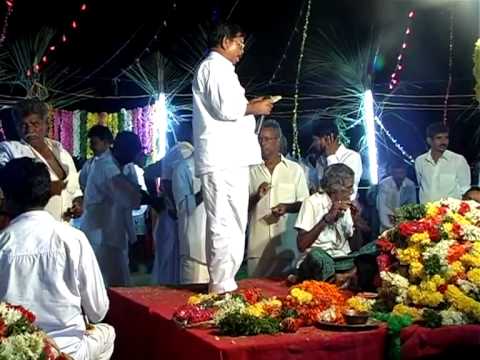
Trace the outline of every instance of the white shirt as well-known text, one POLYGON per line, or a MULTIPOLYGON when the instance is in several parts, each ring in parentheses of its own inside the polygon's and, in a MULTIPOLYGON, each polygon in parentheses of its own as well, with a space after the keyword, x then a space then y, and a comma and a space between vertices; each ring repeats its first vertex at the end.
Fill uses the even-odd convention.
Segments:
POLYGON ((250 184, 249 188, 250 196, 255 194, 262 183, 267 182, 271 187, 267 194, 258 202, 250 215, 248 248, 247 253, 249 258, 256 258, 265 257, 264 250, 268 248, 270 258, 275 257, 285 251, 293 251, 295 258, 298 257, 296 241, 296 233, 293 228, 298 214, 289 213, 283 216, 275 223, 270 224, 263 218, 258 218, 257 214, 261 212, 271 214, 270 209, 282 203, 289 204, 303 201, 309 196, 309 192, 305 176, 303 170, 300 165, 282 156, 281 161, 277 164, 272 173, 267 168, 264 163, 250 167, 250 184))
MULTIPOLYGON (((349 208, 338 221, 332 225, 327 225, 315 241, 300 257, 297 267, 304 259, 312 247, 318 247, 324 250, 332 257, 339 257, 349 255, 350 249, 348 238, 353 235, 354 227, 353 220, 349 208)), ((306 199, 303 203, 299 213, 295 224, 295 228, 310 231, 329 211, 332 205, 330 197, 325 193, 315 193, 306 199)))
POLYGON ((362 162, 360 154, 357 152, 347 148, 342 144, 338 148, 336 153, 325 158, 321 157, 317 160, 317 164, 316 168, 319 181, 323 178, 324 172, 327 166, 334 164, 341 163, 346 165, 352 169, 354 173, 354 191, 351 197, 352 200, 356 200, 358 192, 358 188, 361 178, 363 170, 362 162))
POLYGON ((193 155, 189 158, 179 161, 173 171, 172 178, 172 190, 175 202, 178 218, 179 252, 181 256, 185 256, 206 265, 206 251, 205 247, 206 227, 206 213, 203 201, 197 207, 195 194, 201 190, 201 183, 200 179, 194 176, 194 162, 193 155))
POLYGON ((132 210, 139 208, 141 199, 140 187, 121 172, 120 167, 114 159, 110 152, 108 152, 95 160, 89 173, 84 199, 84 212, 81 221, 81 228, 85 233, 92 244, 96 246, 104 244, 122 249, 127 249, 129 243, 134 243, 136 237, 133 224, 132 210))
MULTIPOLYGON (((45 208, 55 219, 62 220, 62 216, 72 205, 72 201, 76 198, 82 196, 82 192, 80 188, 78 177, 78 173, 72 158, 59 142, 49 139, 45 139, 46 143, 62 167, 66 174, 65 180, 67 184, 60 196, 56 195, 51 197, 45 208)), ((11 160, 17 158, 26 157, 36 159, 43 162, 47 167, 49 171, 51 180, 56 181, 60 180, 57 175, 42 156, 27 143, 22 141, 5 141, 0 143, 0 166, 4 166, 11 160)))
POLYGON ((100 270, 96 259, 88 240, 82 232, 64 223, 57 221, 46 211, 30 211, 15 218, 7 228, 0 233, 0 299, 23 306, 32 311, 37 317, 36 324, 55 340, 62 351, 72 354, 77 359, 88 359, 88 350, 85 341, 81 341, 86 331, 82 310, 91 322, 98 322, 104 318, 109 306, 109 302, 100 270))
POLYGON ((382 231, 394 227, 390 220, 390 215, 394 215, 395 210, 406 204, 414 204, 417 202, 416 197, 416 191, 415 184, 410 179, 406 178, 403 181, 399 189, 392 176, 389 176, 381 181, 378 186, 377 207, 381 228, 382 231))
POLYGON ((469 165, 463 156, 452 151, 446 150, 438 160, 437 163, 433 160, 430 151, 417 157, 415 161, 415 167, 417 179, 420 189, 419 193, 420 203, 425 203, 450 197, 458 199, 461 199, 463 194, 468 190, 471 184, 471 178, 469 165))
POLYGON ((233 64, 219 53, 212 51, 209 55, 200 65, 197 70, 192 84, 193 98, 193 117, 192 122, 195 151, 195 159, 196 175, 200 176, 213 171, 252 165, 262 163, 260 148, 255 131, 255 118, 251 115, 245 116, 248 102, 245 96, 245 90, 240 84, 233 64))

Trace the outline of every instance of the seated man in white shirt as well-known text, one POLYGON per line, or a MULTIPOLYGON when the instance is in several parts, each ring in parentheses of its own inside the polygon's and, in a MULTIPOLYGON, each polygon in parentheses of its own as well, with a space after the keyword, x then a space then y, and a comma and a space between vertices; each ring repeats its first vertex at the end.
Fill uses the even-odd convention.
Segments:
POLYGON ((336 280, 338 284, 346 285, 355 274, 356 270, 354 260, 356 256, 374 253, 376 249, 374 242, 368 244, 357 252, 352 253, 350 248, 349 241, 354 231, 354 226, 351 209, 355 210, 350 199, 354 185, 354 171, 344 164, 334 164, 327 167, 321 182, 319 192, 312 195, 303 202, 295 226, 298 232, 297 243, 301 255, 297 264, 298 270, 297 276, 299 280, 313 279, 323 281, 332 281, 336 280))
POLYGON ((463 156, 454 152, 447 150, 449 143, 449 129, 442 123, 434 123, 427 128, 427 142, 430 146, 430 150, 416 158, 415 165, 417 180, 420 188, 419 193, 419 199, 422 204, 447 198, 461 199, 463 194, 469 189, 471 182, 470 168, 467 162, 463 156))
POLYGON ((395 210, 406 204, 417 204, 415 183, 406 177, 407 173, 406 164, 403 162, 397 161, 390 164, 390 175, 379 183, 376 204, 380 222, 380 232, 382 232, 393 227, 393 218, 395 210))
POLYGON ((248 244, 247 251, 248 274, 252 277, 281 276, 286 274, 292 270, 294 259, 298 257, 296 242, 296 234, 293 228, 301 204, 309 195, 306 179, 303 170, 299 164, 286 158, 281 154, 282 138, 282 131, 278 123, 272 119, 264 122, 263 126, 259 134, 259 141, 262 155, 263 163, 250 167, 250 196, 249 207, 250 211, 248 244))
POLYGON ((76 360, 101 359, 109 359, 113 351, 115 333, 113 328, 105 323, 87 327, 86 320, 96 323, 103 319, 109 307, 109 302, 99 267, 92 249, 85 235, 80 231, 53 218, 44 208, 50 197, 51 180, 48 169, 43 163, 27 158, 18 158, 10 161, 0 172, 0 183, 6 198, 6 208, 13 218, 9 226, 0 233, 0 299, 15 304, 22 305, 36 314, 36 324, 55 340, 61 351, 70 355, 76 360))

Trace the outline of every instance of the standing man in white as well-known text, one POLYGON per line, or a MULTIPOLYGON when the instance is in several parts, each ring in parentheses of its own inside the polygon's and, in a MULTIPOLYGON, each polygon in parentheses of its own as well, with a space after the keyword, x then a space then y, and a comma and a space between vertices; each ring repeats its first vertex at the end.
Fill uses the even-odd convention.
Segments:
POLYGON ((193 135, 195 150, 195 165, 196 175, 201 178, 203 199, 207 215, 206 245, 208 270, 210 276, 209 291, 217 293, 223 293, 235 290, 237 286, 234 278, 243 260, 249 196, 249 166, 261 163, 260 149, 255 132, 255 118, 251 115, 268 115, 273 107, 272 100, 259 98, 248 101, 236 74, 234 65, 239 61, 244 52, 244 41, 245 35, 238 25, 220 24, 209 35, 209 44, 211 51, 198 67, 192 83, 193 101, 193 135))
POLYGON ((470 168, 465 158, 461 155, 451 151, 447 150, 449 143, 449 129, 442 123, 434 123, 427 128, 427 142, 431 149, 426 153, 419 156, 415 161, 415 167, 417 179, 420 188, 419 195, 420 203, 425 203, 451 197, 457 199, 461 199, 463 194, 470 188, 471 181, 470 168))

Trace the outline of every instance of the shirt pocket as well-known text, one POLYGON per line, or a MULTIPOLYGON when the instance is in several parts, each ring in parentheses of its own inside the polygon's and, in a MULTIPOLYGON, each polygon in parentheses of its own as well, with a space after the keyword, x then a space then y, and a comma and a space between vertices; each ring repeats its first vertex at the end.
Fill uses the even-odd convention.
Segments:
MULTIPOLYGON (((273 199, 273 203, 280 204, 278 203, 283 203, 288 204, 296 202, 296 196, 295 185, 293 184, 285 183, 281 183, 277 185, 278 187, 277 191, 274 191, 274 194, 275 198, 273 199)), ((275 188, 275 185, 273 185, 273 188, 275 188)))

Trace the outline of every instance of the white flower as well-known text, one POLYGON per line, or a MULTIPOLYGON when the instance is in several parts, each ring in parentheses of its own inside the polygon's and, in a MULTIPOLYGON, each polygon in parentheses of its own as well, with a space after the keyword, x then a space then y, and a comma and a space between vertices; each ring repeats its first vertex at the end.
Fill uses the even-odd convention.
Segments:
POLYGON ((473 241, 480 241, 480 228, 474 225, 470 225, 464 224, 466 225, 462 225, 463 232, 463 236, 466 240, 473 241))
POLYGON ((470 296, 473 295, 476 297, 476 296, 480 295, 480 289, 473 283, 467 280, 465 280, 459 279, 457 282, 458 285, 462 291, 466 294, 470 296))
POLYGON ((214 316, 214 321, 217 325, 223 318, 232 313, 240 311, 241 312, 246 309, 246 304, 241 298, 237 297, 233 297, 228 294, 225 299, 218 303, 219 307, 214 316))
POLYGON ((8 337, 0 342, 0 360, 21 360, 38 359, 43 351, 44 343, 44 336, 39 332, 31 334, 21 334, 8 337))
POLYGON ((8 307, 6 303, 0 303, 0 316, 3 320, 7 326, 13 324, 17 321, 22 317, 22 314, 17 310, 8 307))
POLYGON ((327 309, 320 313, 319 312, 318 319, 319 321, 330 322, 335 322, 337 319, 337 314, 335 306, 332 306, 327 309))
POLYGON ((423 259, 425 260, 432 256, 432 255, 436 255, 439 257, 441 265, 444 267, 448 267, 448 262, 447 258, 448 254, 448 250, 452 245, 456 243, 456 241, 454 240, 444 240, 440 241, 434 245, 425 249, 422 254, 423 259))
POLYGON ((440 314, 442 318, 442 325, 458 325, 467 324, 468 320, 464 314, 452 307, 448 309, 440 311, 440 314))
POLYGON ((393 287, 397 288, 398 292, 398 296, 396 298, 396 303, 405 303, 407 299, 407 295, 409 284, 408 279, 398 274, 393 273, 384 271, 383 270, 380 274, 382 280, 386 282, 393 287))

